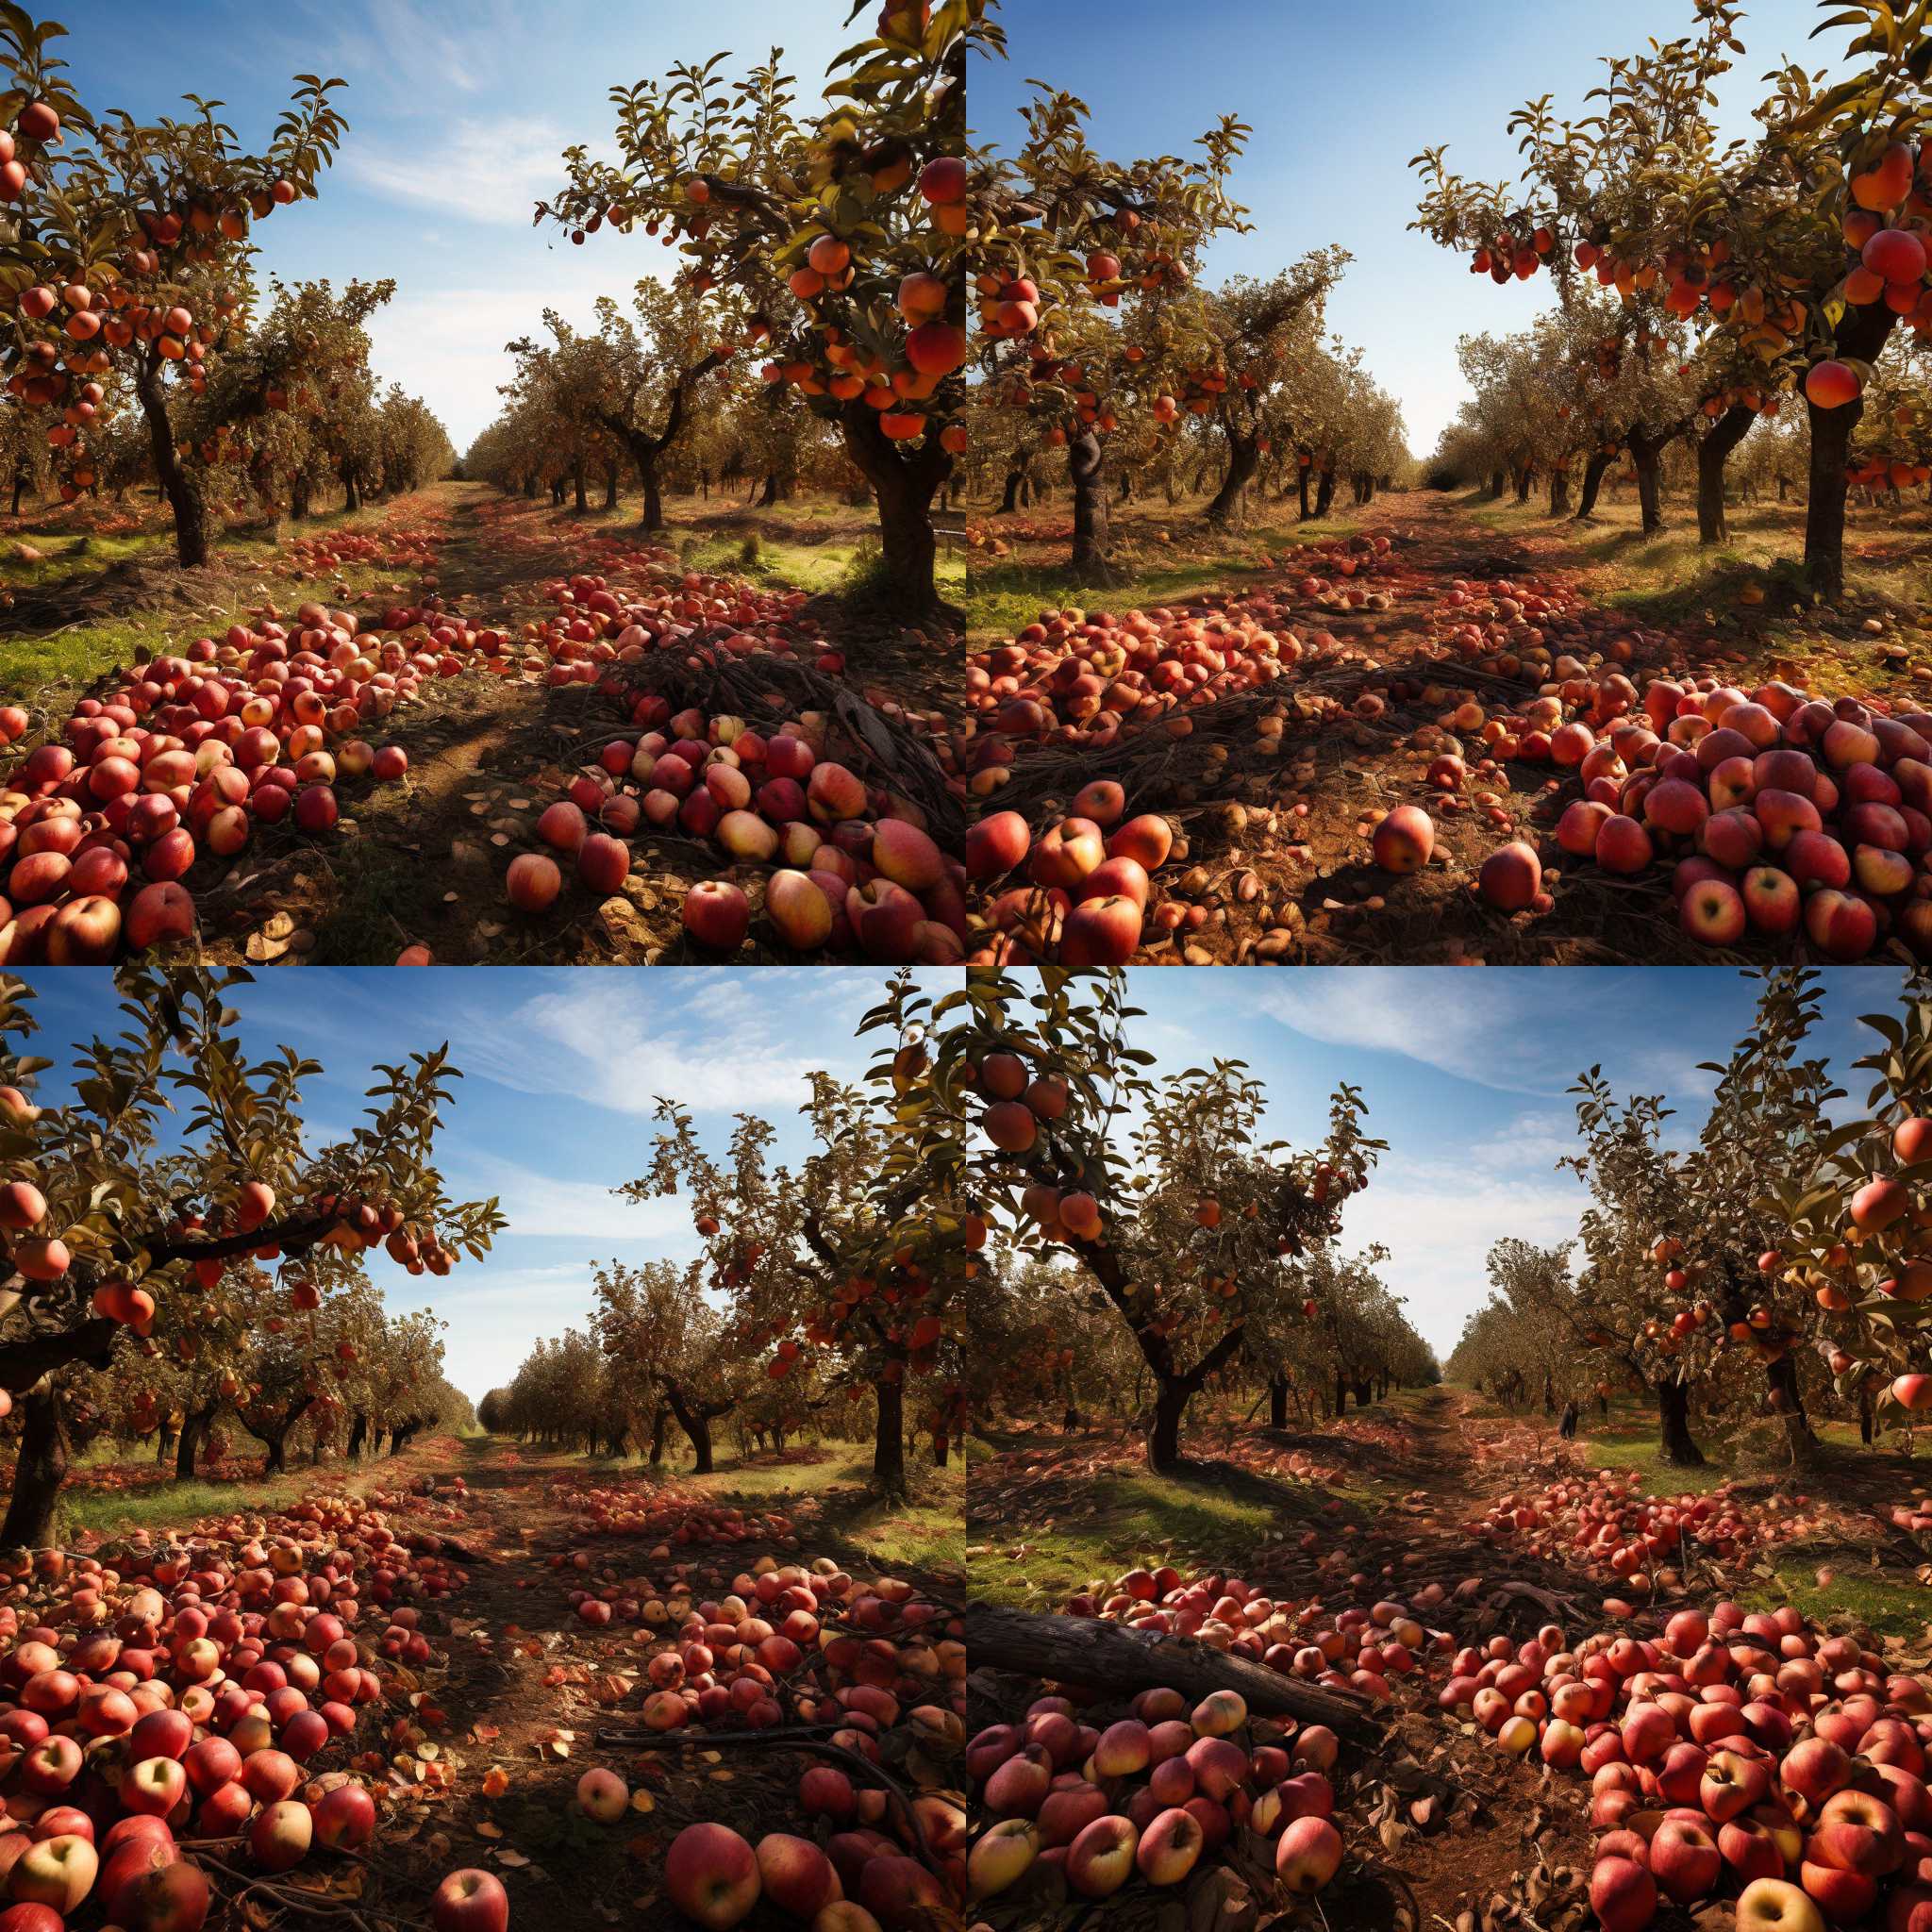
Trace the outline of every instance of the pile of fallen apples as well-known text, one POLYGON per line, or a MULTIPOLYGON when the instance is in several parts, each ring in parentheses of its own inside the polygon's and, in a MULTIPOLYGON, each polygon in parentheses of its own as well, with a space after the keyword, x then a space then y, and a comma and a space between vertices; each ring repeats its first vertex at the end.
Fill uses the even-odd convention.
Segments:
MULTIPOLYGON (((672 1558, 674 1547, 751 1534, 749 1520, 710 1508, 693 1536, 671 1528, 650 1557, 652 1574, 569 1589, 577 1618, 595 1629, 625 1623, 658 1635, 642 1655, 641 1724, 668 1744, 708 1734, 791 1724, 833 1726, 828 1742, 872 1763, 903 1763, 908 1741, 936 1759, 964 1741, 966 1653, 953 1620, 908 1581, 884 1576, 861 1583, 823 1557, 784 1563, 767 1553, 735 1574, 672 1558)), ((958 1907, 966 1889, 967 1819, 961 1792, 929 1789, 900 1804, 887 1789, 828 1762, 805 1770, 796 1789, 802 1832, 769 1832, 755 1844, 722 1823, 692 1824, 671 1843, 662 1872, 665 1895, 688 1921, 709 1929, 737 1925, 761 1899, 822 1932, 916 1932, 958 1907)), ((594 1768, 580 1778, 575 1802, 588 1817, 610 1824, 627 1816, 630 1790, 614 1771, 594 1768)), ((579 1575, 591 1566, 581 1552, 560 1555, 556 1566, 579 1575)), ((613 1525, 631 1520, 622 1504, 609 1512, 613 1525)), ((664 1528, 655 1516, 638 1526, 647 1535, 664 1528)))
MULTIPOLYGON (((268 1877, 292 1870, 319 1848, 351 1853, 370 1840, 377 1817, 374 1794, 346 1769, 322 1770, 324 1757, 387 1699, 379 1666, 385 1656, 419 1667, 432 1657, 413 1599, 443 1593, 464 1579, 441 1557, 412 1554, 380 1511, 347 1496, 318 1496, 284 1517, 220 1519, 177 1541, 140 1534, 85 1556, 48 1550, 16 1561, 0 1620, 0 1925, 7 1932, 56 1932, 87 1907, 125 1932, 197 1932, 212 1908, 209 1872, 181 1846, 184 1840, 220 1841, 218 1863, 240 1860, 268 1877)), ((439 1932, 471 1927, 439 1897, 433 1911, 439 1932)))
MULTIPOLYGON (((667 1546, 756 1541, 779 1549, 796 1548, 795 1528, 790 1517, 778 1512, 747 1513, 698 1492, 658 1484, 600 1484, 563 1478, 555 1485, 556 1497, 575 1511, 573 1535, 586 1537, 654 1537, 667 1546)), ((566 1551, 553 1558, 553 1567, 583 1571, 594 1567, 594 1557, 586 1551, 566 1551)))
POLYGON ((1559 1479, 1534 1490, 1504 1495, 1466 1526, 1476 1538, 1567 1563, 1580 1560, 1599 1573, 1606 1570, 1640 1587, 1649 1587, 1655 1573, 1674 1573, 1695 1551, 1726 1561, 1741 1557, 1772 1540, 1774 1527, 1760 1507, 1737 1497, 1735 1484, 1725 1483, 1706 1493, 1663 1499, 1645 1496, 1641 1474, 1599 1471, 1594 1475, 1559 1479))
POLYGON ((615 587, 608 575, 582 573, 546 582, 541 594, 557 608, 552 616, 528 622, 523 631, 524 667, 554 687, 596 683, 611 663, 633 663, 654 651, 701 648, 724 658, 765 654, 795 658, 833 675, 844 669, 844 657, 822 639, 803 611, 809 594, 800 590, 766 590, 744 581, 666 567, 658 551, 644 554, 641 575, 647 580, 634 589, 615 587))
POLYGON ((1114 780, 1094 780, 1074 795, 1070 812, 1035 838, 1023 814, 1008 809, 987 815, 968 827, 965 847, 966 878, 987 889, 1024 868, 1024 881, 995 891, 982 911, 974 912, 974 963, 1022 963, 1050 960, 1080 969, 1124 964, 1139 947, 1150 918, 1158 930, 1197 929, 1208 917, 1206 906, 1154 901, 1154 874, 1175 854, 1176 841, 1171 822, 1156 813, 1126 818, 1126 794, 1114 780))
POLYGON ((1024 1887, 1050 1886, 1084 1899, 1104 1900, 1135 1881, 1155 1888, 1175 1887, 1241 1835, 1270 1850, 1277 1881, 1291 1893, 1312 1893, 1328 1885, 1341 1866, 1344 1846, 1333 1820, 1335 1795, 1328 1775, 1340 1752, 1337 1738, 1326 1727, 1251 1721, 1244 1700, 1234 1690, 1217 1690, 1191 1706, 1176 1690, 1144 1690, 1118 1717, 1063 1695, 1037 1698, 1019 1723, 982 1729, 967 1745, 967 1766, 980 1811, 989 1819, 967 1860, 969 1895, 975 1904, 1024 1887))
MULTIPOLYGON (((1932 713, 1890 712, 1877 698, 1826 700, 1778 682, 1746 691, 1713 680, 1651 680, 1641 693, 1629 678, 1615 671, 1597 678, 1570 678, 1513 713, 1457 720, 1482 737, 1490 770, 1506 761, 1544 764, 1581 786, 1553 827, 1555 854, 1626 877, 1668 867, 1682 930, 1707 945, 1735 946, 1752 933, 1777 939, 1802 929, 1815 950, 1834 961, 1860 960, 1892 932, 1922 957, 1932 956, 1932 914, 1925 861, 1932 845, 1932 713)), ((1488 903, 1507 912, 1548 909, 1541 852, 1520 838, 1489 854, 1476 884, 1488 903)), ((1403 874, 1426 866, 1434 847, 1434 822, 1421 806, 1405 805, 1385 815, 1372 833, 1373 858, 1385 870, 1403 874)), ((1459 801, 1483 772, 1446 750, 1427 767, 1432 797, 1459 801)))
POLYGON ((81 700, 58 733, 25 747, 32 721, 20 707, 0 708, 0 758, 8 744, 24 746, 0 788, 0 964, 92 964, 193 935, 197 912, 185 880, 204 859, 228 860, 246 850, 259 827, 287 822, 304 835, 328 836, 341 813, 339 785, 401 781, 409 764, 402 746, 367 741, 432 679, 456 675, 491 637, 427 608, 408 613, 426 633, 408 640, 361 631, 354 614, 304 604, 290 626, 269 615, 147 663, 99 696, 81 700))
MULTIPOLYGON (((966 919, 960 870, 930 836, 915 805, 868 784, 827 752, 831 723, 820 713, 806 713, 768 737, 736 716, 674 708, 661 695, 634 699, 630 721, 639 734, 611 739, 538 819, 537 837, 548 850, 520 854, 509 865, 504 885, 511 907, 529 915, 546 912, 564 891, 566 863, 578 885, 600 900, 621 892, 634 862, 630 838, 657 831, 713 847, 723 863, 758 869, 762 910, 774 942, 796 952, 845 955, 886 963, 952 964, 963 958, 966 919)), ((681 921, 693 941, 713 954, 732 954, 746 941, 754 914, 753 897, 736 881, 717 876, 688 888, 681 921)))
POLYGON ((1188 1577, 1170 1566, 1129 1572, 1109 1589, 1077 1591, 1066 1604, 1066 1614, 1116 1621, 1153 1634, 1183 1637, 1325 1687, 1355 1690, 1379 1705, 1392 1696, 1391 1679, 1403 1680, 1446 1654, 1454 1643, 1446 1633, 1425 1627, 1416 1611, 1436 1607, 1445 1597, 1439 1586, 1428 1586, 1413 1606, 1396 1599, 1330 1610, 1318 1603, 1291 1607, 1239 1578, 1208 1574, 1188 1577))
POLYGON ((1163 723, 1184 730, 1187 709, 1270 684, 1291 671, 1324 667, 1357 654, 1323 629, 1305 639, 1292 628, 1296 605, 1327 612, 1387 611, 1393 596, 1372 581, 1398 569, 1387 537, 1357 537, 1319 546, 1307 575, 1241 597, 1217 596, 1191 609, 1129 610, 1122 615, 1074 609, 1045 612, 1013 638, 968 655, 965 701, 980 729, 969 760, 976 772, 994 774, 979 788, 982 795, 1003 780, 1015 745, 1035 742, 1102 746, 1126 732, 1163 723))
POLYGON ((1887 1932, 1932 1932, 1932 1796, 1924 1778, 1932 1740, 1932 1698, 1921 1678, 1890 1672, 1875 1650, 1856 1635, 1830 1636, 1790 1607, 1749 1616, 1728 1602, 1671 1616, 1658 1641, 1607 1630, 1569 1648, 1555 1625, 1519 1645, 1501 1636, 1457 1656, 1439 1701, 1443 1709, 1477 1722, 1505 1752, 1591 1776, 1591 1820, 1598 1834, 1589 1896, 1603 1932, 1643 1932, 1663 1907, 1733 1896, 1739 1932, 1825 1932, 1826 1926, 1883 1925, 1887 1932))

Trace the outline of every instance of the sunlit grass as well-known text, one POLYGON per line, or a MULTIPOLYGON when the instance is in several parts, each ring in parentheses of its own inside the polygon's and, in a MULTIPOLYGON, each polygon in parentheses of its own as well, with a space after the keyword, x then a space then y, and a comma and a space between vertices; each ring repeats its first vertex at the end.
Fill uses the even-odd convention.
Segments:
MULTIPOLYGON (((1207 497, 1186 499, 1171 508, 1133 505, 1113 510, 1112 583, 1098 586, 1085 581, 1066 562, 1071 541, 1017 539, 1015 554, 1002 558, 982 548, 972 553, 966 607, 974 641, 1012 634, 1049 609, 1075 607, 1119 610, 1187 602, 1219 589, 1235 590, 1279 575, 1278 552, 1348 534, 1353 525, 1341 514, 1300 522, 1292 501, 1258 507, 1244 528, 1228 534, 1215 531, 1202 520, 1207 497)), ((1020 513, 1024 520, 1058 523, 1071 520, 1071 505, 1056 504, 1020 513)), ((989 518, 990 505, 969 508, 966 519, 1000 534, 1000 519, 989 518)))
POLYGON ((863 1552, 877 1564, 948 1571, 964 1570, 966 1463, 956 1451, 946 1468, 937 1468, 923 1445, 908 1444, 906 1461, 909 1495, 904 1503, 888 1502, 872 1489, 873 1445, 833 1440, 806 1446, 813 1460, 791 1462, 747 1461, 718 1449, 712 1473, 701 1476, 691 1472, 689 1450, 674 1433, 662 1466, 653 1473, 643 1456, 583 1457, 522 1445, 520 1457, 553 1470, 575 1466, 591 1474, 620 1477, 645 1475, 750 1512, 790 1514, 807 1498, 819 1506, 809 1513, 799 1512, 800 1533, 809 1546, 815 1524, 839 1542, 863 1552))

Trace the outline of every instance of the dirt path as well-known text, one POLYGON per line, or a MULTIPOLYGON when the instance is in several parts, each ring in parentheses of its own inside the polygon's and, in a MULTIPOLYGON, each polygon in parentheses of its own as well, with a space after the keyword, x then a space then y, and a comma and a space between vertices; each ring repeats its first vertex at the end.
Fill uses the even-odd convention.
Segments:
MULTIPOLYGON (((621 894, 605 900, 569 889, 548 913, 526 917, 507 906, 502 881, 511 857, 535 845, 535 820, 622 726, 615 708, 588 686, 553 691, 527 679, 470 671, 430 683, 421 703, 394 714, 384 733, 409 756, 408 780, 362 796, 330 840, 318 844, 291 835, 266 842, 261 861, 232 872, 201 901, 205 939, 213 957, 255 963, 390 964, 408 945, 426 944, 438 963, 558 964, 682 962, 691 953, 678 916, 689 881, 727 871, 722 857, 677 838, 634 837, 635 867, 621 894)), ((634 529, 584 525, 549 506, 512 501, 478 488, 453 496, 432 582, 448 610, 515 638, 526 620, 551 611, 541 585, 575 572, 615 575, 631 573, 654 545, 634 529)), ((390 599, 330 584, 320 592, 373 620, 390 599)))
MULTIPOLYGON (((417 1813, 385 1830, 383 1844, 421 1882, 432 1883, 452 1867, 476 1865, 497 1872, 510 1893, 516 1932, 579 1932, 587 1923, 681 1924, 655 1894, 663 1854, 679 1828, 702 1819, 726 1824, 755 1841, 770 1830, 810 1831, 794 1800, 799 1775, 819 1758, 793 1749, 708 1745, 647 1752, 597 1742, 598 1732, 639 1733, 647 1657, 665 1633, 618 1618, 600 1630, 576 1616, 568 1593, 622 1581, 625 1594, 647 1598, 685 1589, 696 1602, 722 1598, 764 1556, 800 1563, 823 1553, 861 1579, 879 1568, 835 1534, 808 1531, 808 1502, 796 1503, 798 1528, 774 1507, 754 1519, 765 1531, 741 1542, 694 1540, 594 1534, 583 1500, 592 1490, 641 1498, 658 1487, 635 1474, 594 1474, 574 1461, 525 1453, 498 1438, 463 1442, 460 1462, 439 1481, 427 1524, 477 1557, 447 1620, 448 1670, 428 1692, 444 1723, 434 1731, 433 1780, 408 1784, 402 1804, 417 1813), (635 1791, 631 1817, 605 1826, 580 1816, 572 1800, 577 1777, 598 1764, 618 1772, 635 1791)), ((795 1923, 761 1905, 745 1923, 746 1932, 775 1932, 795 1923)))

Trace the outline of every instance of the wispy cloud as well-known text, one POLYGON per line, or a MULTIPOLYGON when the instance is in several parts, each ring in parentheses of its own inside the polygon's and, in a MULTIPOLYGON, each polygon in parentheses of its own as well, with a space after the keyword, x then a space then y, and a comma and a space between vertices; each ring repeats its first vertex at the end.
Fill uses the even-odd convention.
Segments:
POLYGON ((1561 1094, 1562 1085, 1553 1084, 1548 1063, 1547 1017, 1556 991, 1541 974, 1454 974, 1452 989, 1444 989, 1444 971, 1336 969, 1307 971, 1272 981, 1256 1003, 1259 1010, 1304 1037, 1336 1046, 1391 1053, 1491 1089, 1535 1094, 1561 1094))
MULTIPOLYGON (((463 1162, 462 1184, 497 1196, 510 1236, 576 1240, 585 1242, 651 1242, 655 1247, 674 1243, 689 1248, 693 1245, 689 1201, 670 1199, 640 1204, 626 1201, 612 1191, 634 1174, 615 1172, 608 1180, 583 1180, 534 1171, 525 1161, 479 1154, 463 1162)), ((641 1174, 647 1158, 640 1149, 629 1164, 641 1174)))
POLYGON ((1441 1357, 1454 1347, 1466 1319, 1488 1300, 1487 1256, 1497 1241, 1512 1237, 1548 1247, 1574 1240, 1585 1195, 1576 1178, 1554 1170, 1554 1160, 1573 1143, 1564 1122, 1553 1115, 1526 1114, 1453 1152, 1397 1153, 1385 1158, 1366 1191, 1348 1204, 1343 1224, 1351 1245, 1382 1244, 1391 1254, 1382 1273, 1392 1291, 1406 1298, 1409 1318, 1441 1357))
POLYGON ((855 1080, 865 1067, 869 1050, 851 1034, 850 989, 840 989, 834 1017, 813 1009, 818 1003, 763 977, 755 986, 742 976, 682 975, 674 989, 642 974, 571 974, 506 1014, 476 1015, 461 1030, 469 1065, 499 1084, 533 1094, 568 1094, 616 1113, 649 1117, 659 1095, 678 1099, 698 1113, 795 1111, 806 1100, 808 1073, 822 1068, 855 1080))
POLYGON ((440 130, 436 158, 429 164, 417 144, 358 142, 346 152, 341 164, 346 176, 377 195, 434 208, 467 221, 496 225, 529 226, 535 203, 558 190, 566 179, 560 155, 574 136, 543 117, 456 118, 440 130))

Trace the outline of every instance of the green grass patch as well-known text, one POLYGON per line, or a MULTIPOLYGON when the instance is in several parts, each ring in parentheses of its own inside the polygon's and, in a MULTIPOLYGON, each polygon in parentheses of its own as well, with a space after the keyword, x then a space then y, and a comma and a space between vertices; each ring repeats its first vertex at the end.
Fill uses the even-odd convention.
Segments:
MULTIPOLYGON (((807 1462, 750 1463, 721 1454, 711 1474, 699 1476, 684 1466, 688 1455, 679 1442, 657 1474, 661 1480, 704 1493, 723 1505, 758 1513, 791 1513, 802 1498, 816 1498, 821 1506, 804 1524, 802 1534, 810 1547, 814 1526, 822 1526, 827 1538, 863 1555, 880 1566, 964 1572, 966 1542, 964 1521, 967 1469, 958 1454, 944 1470, 935 1467, 924 1450, 908 1445, 908 1499, 897 1503, 885 1500, 871 1489, 873 1445, 834 1441, 818 1443, 819 1459, 807 1462)), ((518 1452, 524 1460, 582 1468, 586 1473, 632 1475, 651 1474, 644 1457, 579 1457, 521 1444, 518 1452)), ((491 1439, 483 1436, 475 1446, 485 1448, 491 1439)))
POLYGON ((1319 1504, 1336 1496, 1360 1509, 1376 1499, 1373 1485, 1351 1485, 1301 1491, 1267 1479, 1246 1477, 1219 1465, 1165 1476, 1143 1471, 1105 1471, 1081 1482, 1076 1520, 1042 1510, 1012 1523, 975 1523, 969 1525, 974 1594, 991 1601, 1034 1606, 1056 1602, 1092 1580, 1112 1578, 1136 1565, 1200 1561, 1217 1565, 1251 1562, 1257 1551, 1311 1519, 1319 1504))
POLYGON ((1116 610, 1187 603, 1217 590, 1233 591, 1280 575, 1280 564, 1257 553, 1316 542, 1348 533, 1349 526, 1332 518, 1303 523, 1261 524, 1233 536, 1219 536, 1199 525, 1198 511, 1175 510, 1173 549, 1116 546, 1113 582, 1105 586, 1087 583, 1064 562, 1038 562, 1039 544, 1027 541, 1028 558, 997 558, 976 554, 966 606, 973 636, 1012 635, 1048 610, 1071 606, 1116 610))
POLYGON ((1877 1572, 1848 1562, 1832 1563, 1830 1583, 1820 1584, 1817 1567, 1774 1557, 1776 1583, 1760 1582, 1739 1593, 1738 1600, 1746 1610, 1773 1610, 1789 1602, 1808 1617, 1826 1623, 1850 1618, 1869 1626, 1877 1635, 1897 1637, 1909 1644, 1921 1643, 1932 1633, 1932 1594, 1909 1575, 1877 1572))

